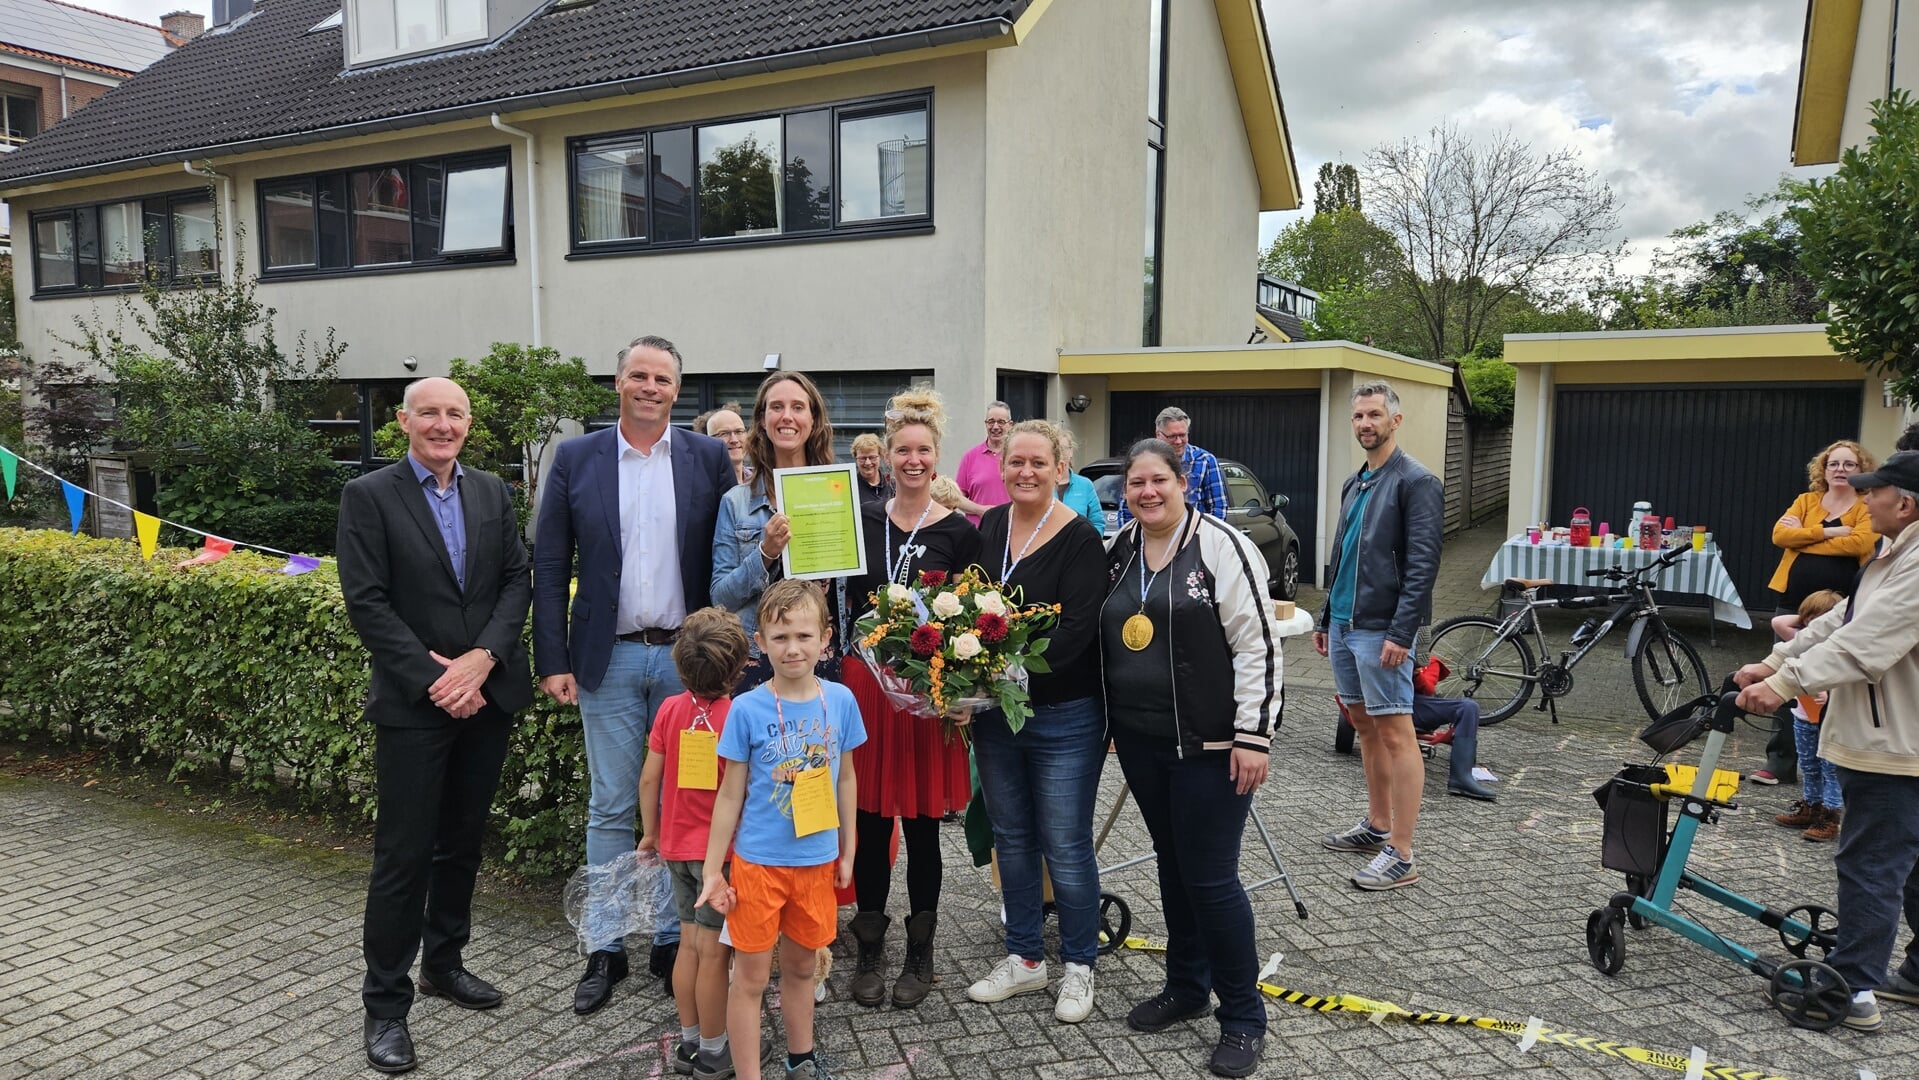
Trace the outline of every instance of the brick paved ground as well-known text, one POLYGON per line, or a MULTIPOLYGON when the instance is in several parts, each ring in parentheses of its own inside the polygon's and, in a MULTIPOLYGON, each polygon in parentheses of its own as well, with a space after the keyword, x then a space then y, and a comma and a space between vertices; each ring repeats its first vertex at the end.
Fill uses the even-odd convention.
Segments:
MULTIPOLYGON (((1331 753, 1327 669, 1298 643, 1288 649, 1289 710, 1260 808, 1311 910, 1301 923, 1278 886, 1255 893, 1260 951, 1286 953, 1277 982, 1308 991, 1340 990, 1410 1004, 1518 1019, 1683 1055, 1697 1043, 1713 1061, 1803 1080, 1919 1072, 1919 1011, 1888 1002, 1883 1033, 1822 1035, 1789 1029, 1760 999, 1761 981, 1658 929, 1630 933, 1625 970, 1607 979, 1585 962, 1584 917, 1619 885, 1598 863, 1599 817, 1588 793, 1637 750, 1638 708, 1617 653, 1590 659, 1557 727, 1530 710, 1485 734, 1481 757, 1501 778, 1497 806, 1446 797, 1436 768, 1421 829, 1422 884, 1390 895, 1360 894, 1346 882, 1356 860, 1317 848, 1318 834, 1351 821, 1362 802, 1358 761, 1331 753)), ((0 1077, 367 1076, 359 1046, 358 933, 365 862, 342 854, 297 852, 246 830, 208 827, 73 787, 15 778, 0 783, 0 1077)), ((1186 1024, 1154 1037, 1125 1030, 1125 1009, 1158 986, 1160 958, 1127 951, 1101 962, 1096 1014, 1077 1028, 1053 1023, 1050 996, 1028 995, 991 1008, 964 1001, 963 988, 998 956, 997 901, 984 878, 967 867, 957 827, 951 830, 937 967, 944 981, 918 1011, 863 1010, 850 1003, 841 973, 819 1018, 821 1046, 849 1077, 1203 1075, 1211 1024, 1186 1024)), ((629 979, 607 1010, 582 1020, 569 1011, 577 965, 568 929, 551 912, 482 899, 469 964, 508 991, 504 1008, 476 1015, 427 999, 412 1014, 425 1076, 574 1078, 658 1077, 673 1010, 648 979, 629 979)), ((1541 1047, 1520 1056, 1512 1038, 1475 1030, 1379 1025, 1273 1002, 1265 1077, 1430 1077, 1544 1071, 1575 1077, 1679 1075, 1565 1049, 1541 1047)), ((1768 821, 1786 793, 1750 788, 1750 808, 1704 834, 1694 864, 1736 890, 1779 904, 1832 901, 1831 847, 1806 843, 1768 821)), ((1440 614, 1485 608, 1476 581, 1497 538, 1482 529, 1449 546, 1440 614)), ((1137 933, 1159 933, 1153 872, 1146 866, 1108 877, 1104 886, 1132 903, 1137 933)), ((1706 650, 1703 621, 1686 617, 1715 672, 1764 652, 1761 635, 1731 633, 1706 650)), ((1686 897, 1681 906, 1733 939, 1777 953, 1765 929, 1686 897)), ((1104 852, 1108 863, 1148 849, 1130 810, 1104 852)), ((1741 730, 1733 763, 1753 768, 1764 736, 1741 730)), ((1117 792, 1118 768, 1109 764, 1103 806, 1117 792)))

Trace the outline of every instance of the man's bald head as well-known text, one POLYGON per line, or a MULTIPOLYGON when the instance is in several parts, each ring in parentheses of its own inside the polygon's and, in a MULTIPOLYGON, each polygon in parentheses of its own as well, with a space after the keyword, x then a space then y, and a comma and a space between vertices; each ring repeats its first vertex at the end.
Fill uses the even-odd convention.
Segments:
POLYGON ((470 401, 464 389, 456 382, 448 378, 435 376, 418 379, 411 382, 404 387, 402 408, 411 412, 417 399, 416 395, 422 393, 444 393, 450 391, 457 394, 463 407, 470 409, 470 401))

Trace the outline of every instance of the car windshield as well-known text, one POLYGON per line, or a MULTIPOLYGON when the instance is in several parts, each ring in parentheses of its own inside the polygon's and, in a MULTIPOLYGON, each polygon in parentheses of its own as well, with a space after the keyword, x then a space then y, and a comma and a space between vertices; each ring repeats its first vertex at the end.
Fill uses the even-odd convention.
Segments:
POLYGON ((1097 497, 1103 506, 1117 508, 1121 500, 1123 474, 1115 472, 1096 476, 1092 480, 1097 497))

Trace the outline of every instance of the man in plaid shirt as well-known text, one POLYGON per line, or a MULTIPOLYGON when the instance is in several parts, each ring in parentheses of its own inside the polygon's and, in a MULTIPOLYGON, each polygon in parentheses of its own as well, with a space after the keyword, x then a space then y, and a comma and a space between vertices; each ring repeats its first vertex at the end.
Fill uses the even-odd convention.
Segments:
MULTIPOLYGON (((1155 435, 1179 453, 1189 475, 1188 501, 1196 510, 1224 519, 1228 512, 1229 504, 1221 470, 1215 455, 1189 443, 1190 417, 1182 408, 1168 406, 1156 416, 1155 435)), ((1118 522, 1122 526, 1132 518, 1124 500, 1120 499, 1118 522)))

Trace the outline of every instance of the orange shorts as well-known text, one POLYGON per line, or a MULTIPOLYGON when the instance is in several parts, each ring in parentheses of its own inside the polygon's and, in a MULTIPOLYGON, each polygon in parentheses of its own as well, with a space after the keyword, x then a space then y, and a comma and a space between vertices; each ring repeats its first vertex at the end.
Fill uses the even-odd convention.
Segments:
POLYGON ((831 944, 837 936, 837 910, 834 886, 836 862, 804 867, 774 867, 753 863, 735 854, 730 883, 738 899, 726 916, 727 931, 735 949, 746 954, 770 951, 781 934, 806 949, 817 949, 831 944))

